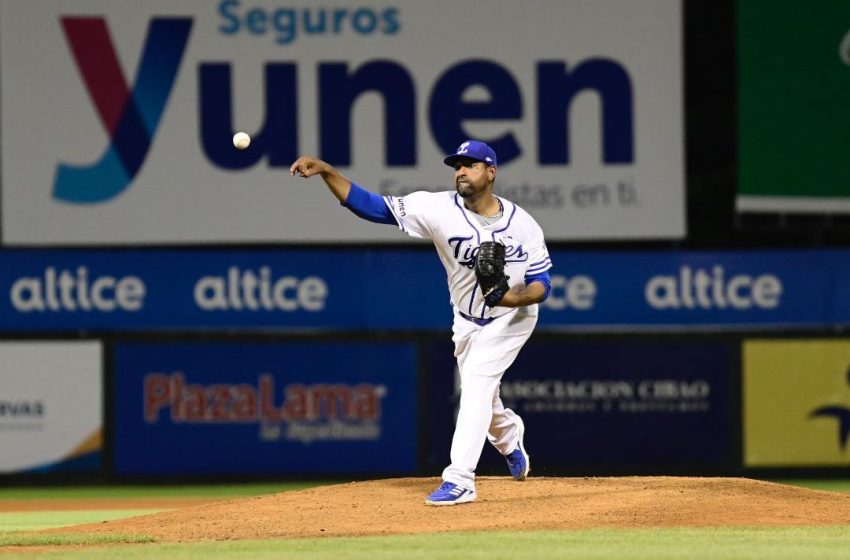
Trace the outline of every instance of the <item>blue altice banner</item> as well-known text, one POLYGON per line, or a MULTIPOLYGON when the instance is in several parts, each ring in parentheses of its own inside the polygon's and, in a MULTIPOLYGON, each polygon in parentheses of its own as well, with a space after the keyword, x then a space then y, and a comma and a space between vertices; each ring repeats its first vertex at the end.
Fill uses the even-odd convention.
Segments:
POLYGON ((699 326, 754 327, 817 327, 850 322, 850 306, 838 304, 847 299, 846 290, 840 289, 839 273, 850 274, 850 251, 627 252, 553 253, 553 294, 543 305, 540 326, 554 328, 699 326))
MULTIPOLYGON (((201 329, 297 329, 301 330, 446 329, 452 321, 445 272, 432 248, 422 247, 413 249, 349 249, 311 248, 236 250, 8 250, 0 252, 0 331, 23 331, 201 329)), ((550 330, 636 329, 710 327, 715 328, 805 328, 850 324, 850 297, 844 288, 850 279, 850 251, 842 250, 796 251, 683 252, 669 251, 618 252, 552 251, 552 296, 542 305, 539 329, 550 330)))
MULTIPOLYGON (((521 416, 526 427, 525 446, 532 459, 532 469, 539 475, 582 472, 599 469, 634 472, 640 469, 678 468, 723 470, 733 464, 728 405, 730 398, 729 377, 731 350, 721 343, 637 341, 619 342, 602 341, 552 342, 531 340, 502 378, 500 393, 503 403, 521 416)), ((429 402, 425 459, 427 467, 434 470, 446 465, 460 387, 450 343, 434 343, 430 350, 429 402)), ((507 474, 504 459, 487 443, 477 473, 507 474)))
POLYGON ((389 343, 121 342, 115 348, 115 423, 113 444, 115 473, 130 475, 248 474, 380 473, 413 472, 417 467, 415 347, 411 344, 389 343))
POLYGON ((282 250, 245 250, 13 251, 0 252, 0 330, 39 330, 102 329, 106 330, 236 328, 360 329, 372 327, 411 328, 445 327, 451 315, 444 283, 445 273, 433 250, 382 251, 301 249, 282 250), (407 305, 414 294, 416 305, 407 305))

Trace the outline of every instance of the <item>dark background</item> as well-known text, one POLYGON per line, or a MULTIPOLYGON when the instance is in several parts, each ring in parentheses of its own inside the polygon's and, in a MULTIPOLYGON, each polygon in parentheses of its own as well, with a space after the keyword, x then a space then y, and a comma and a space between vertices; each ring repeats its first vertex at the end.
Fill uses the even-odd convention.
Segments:
POLYGON ((740 213, 735 210, 737 180, 737 65, 736 54, 735 3, 730 0, 711 2, 699 0, 686 0, 684 4, 686 168, 687 186, 687 237, 685 242, 669 244, 623 243, 594 245, 612 247, 631 247, 636 246, 696 249, 772 247, 827 247, 844 246, 850 243, 850 217, 839 214, 740 213))

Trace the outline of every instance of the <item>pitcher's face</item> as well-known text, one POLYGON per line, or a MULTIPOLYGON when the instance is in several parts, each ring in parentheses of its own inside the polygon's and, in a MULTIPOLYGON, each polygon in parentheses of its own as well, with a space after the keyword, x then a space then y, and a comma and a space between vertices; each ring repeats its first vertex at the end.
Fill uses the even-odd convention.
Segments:
POLYGON ((467 198, 482 193, 487 189, 488 185, 492 183, 495 177, 495 167, 489 166, 485 163, 477 160, 462 158, 457 161, 454 166, 455 172, 454 174, 456 189, 460 197, 467 198))

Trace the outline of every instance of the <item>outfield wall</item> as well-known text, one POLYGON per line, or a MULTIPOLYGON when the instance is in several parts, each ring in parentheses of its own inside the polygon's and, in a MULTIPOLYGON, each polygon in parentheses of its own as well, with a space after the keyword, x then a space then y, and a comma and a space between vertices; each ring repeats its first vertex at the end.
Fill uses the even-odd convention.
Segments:
MULTIPOLYGON (((109 478, 365 476, 438 472, 447 461, 457 402, 457 377, 449 331, 450 310, 443 287, 435 284, 444 274, 431 250, 377 249, 135 250, 20 250, 0 252, 0 324, 10 349, 29 348, 26 360, 4 359, 0 438, 9 451, 1 466, 5 475, 79 472, 109 478)), ((647 473, 739 473, 754 469, 836 469, 850 464, 842 429, 848 413, 850 346, 840 335, 850 319, 845 283, 850 251, 575 251, 553 250, 553 295, 542 308, 538 330, 502 381, 502 400, 527 419, 527 443, 540 474, 647 473)), ((502 459, 486 448, 479 472, 502 472, 502 459)))

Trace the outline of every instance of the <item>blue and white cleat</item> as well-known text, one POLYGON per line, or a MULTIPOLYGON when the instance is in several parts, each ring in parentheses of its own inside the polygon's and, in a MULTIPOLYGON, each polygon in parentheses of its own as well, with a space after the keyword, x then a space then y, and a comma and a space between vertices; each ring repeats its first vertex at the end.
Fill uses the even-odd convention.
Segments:
POLYGON ((476 499, 477 495, 475 491, 466 489, 456 484, 449 482, 443 482, 440 487, 430 494, 425 500, 426 505, 441 506, 447 506, 471 502, 476 499))
POLYGON ((511 474, 515 480, 520 481, 525 480, 530 470, 530 458, 524 448, 523 440, 524 436, 524 424, 521 419, 517 416, 519 432, 519 443, 517 449, 505 456, 511 474))

